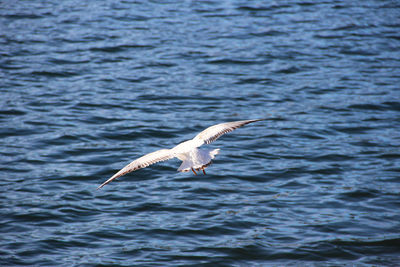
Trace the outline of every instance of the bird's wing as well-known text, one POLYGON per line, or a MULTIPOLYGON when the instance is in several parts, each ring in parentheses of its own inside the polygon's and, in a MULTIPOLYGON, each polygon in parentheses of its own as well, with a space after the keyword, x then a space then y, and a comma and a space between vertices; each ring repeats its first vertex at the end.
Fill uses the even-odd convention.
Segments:
POLYGON ((265 120, 266 119, 257 119, 253 120, 249 120, 237 121, 223 123, 212 126, 204 130, 197 135, 196 135, 194 139, 192 139, 202 144, 208 144, 214 141, 224 134, 232 131, 240 127, 250 123, 258 121, 265 120))
POLYGON ((174 157, 174 156, 173 152, 172 154, 169 149, 162 149, 145 155, 133 161, 115 174, 96 189, 98 189, 102 188, 102 187, 111 182, 119 177, 131 172, 139 169, 144 168, 152 164, 170 159, 174 157))

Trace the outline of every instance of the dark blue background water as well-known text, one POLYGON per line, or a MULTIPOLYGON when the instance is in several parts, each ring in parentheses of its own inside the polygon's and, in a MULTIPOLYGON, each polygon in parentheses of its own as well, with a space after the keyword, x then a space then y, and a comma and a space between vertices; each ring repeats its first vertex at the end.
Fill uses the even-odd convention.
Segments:
POLYGON ((398 1, 303 1, 2 1, 0 5, 0 84, 0 265, 73 266, 111 265, 118 266, 177 266, 181 265, 226 266, 311 266, 394 266, 400 264, 400 10, 398 1), (221 147, 221 153, 207 170, 207 176, 175 172, 180 163, 175 160, 161 163, 128 175, 96 192, 96 187, 133 159, 157 149, 171 147, 213 124, 229 121, 265 117, 266 121, 249 125, 219 139, 212 147, 221 147))

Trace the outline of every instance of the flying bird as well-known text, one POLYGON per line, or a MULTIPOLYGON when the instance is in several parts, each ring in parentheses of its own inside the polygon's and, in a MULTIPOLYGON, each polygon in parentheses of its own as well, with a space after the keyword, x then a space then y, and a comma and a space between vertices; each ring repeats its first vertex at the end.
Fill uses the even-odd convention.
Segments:
POLYGON ((97 188, 99 189, 116 179, 126 174, 148 166, 155 163, 171 159, 175 157, 183 162, 177 170, 181 172, 193 171, 194 174, 197 175, 196 171, 201 171, 205 174, 205 168, 211 164, 212 159, 218 154, 220 149, 201 149, 197 148, 205 144, 209 144, 217 139, 224 134, 232 131, 247 124, 264 120, 266 119, 256 119, 252 120, 235 121, 217 124, 207 128, 198 134, 192 139, 181 143, 171 149, 162 149, 145 155, 133 161, 119 171, 97 188))

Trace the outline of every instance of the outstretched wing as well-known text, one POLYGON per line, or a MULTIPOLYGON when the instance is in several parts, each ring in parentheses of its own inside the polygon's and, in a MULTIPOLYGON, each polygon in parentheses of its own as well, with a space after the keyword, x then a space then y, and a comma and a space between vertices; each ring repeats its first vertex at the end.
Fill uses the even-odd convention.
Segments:
POLYGON ((167 160, 173 158, 174 156, 170 151, 169 149, 162 149, 145 155, 133 161, 115 174, 96 189, 98 189, 102 188, 102 187, 116 179, 126 174, 139 169, 144 168, 150 165, 158 162, 167 160))
POLYGON ((214 141, 224 134, 232 131, 244 125, 258 121, 265 120, 263 119, 256 119, 254 120, 247 120, 230 122, 218 124, 210 127, 204 130, 194 137, 196 138, 192 139, 195 140, 200 143, 203 144, 208 144, 214 141))

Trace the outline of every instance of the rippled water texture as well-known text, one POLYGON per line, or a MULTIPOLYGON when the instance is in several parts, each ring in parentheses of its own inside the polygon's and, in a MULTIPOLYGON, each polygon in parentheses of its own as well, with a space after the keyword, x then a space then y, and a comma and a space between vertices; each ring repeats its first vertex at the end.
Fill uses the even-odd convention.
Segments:
POLYGON ((397 266, 400 262, 400 9, 398 1, 302 1, 42 1, 3 1, 0 5, 0 165, 0 265, 61 266, 191 266, 397 266), (98 186, 130 161, 148 152, 169 147, 190 138, 208 126, 221 122, 265 117, 268 120, 248 125, 220 138, 207 148, 221 148, 221 152, 203 176, 177 172, 180 162, 176 160, 166 161, 127 175, 99 190, 98 186))

